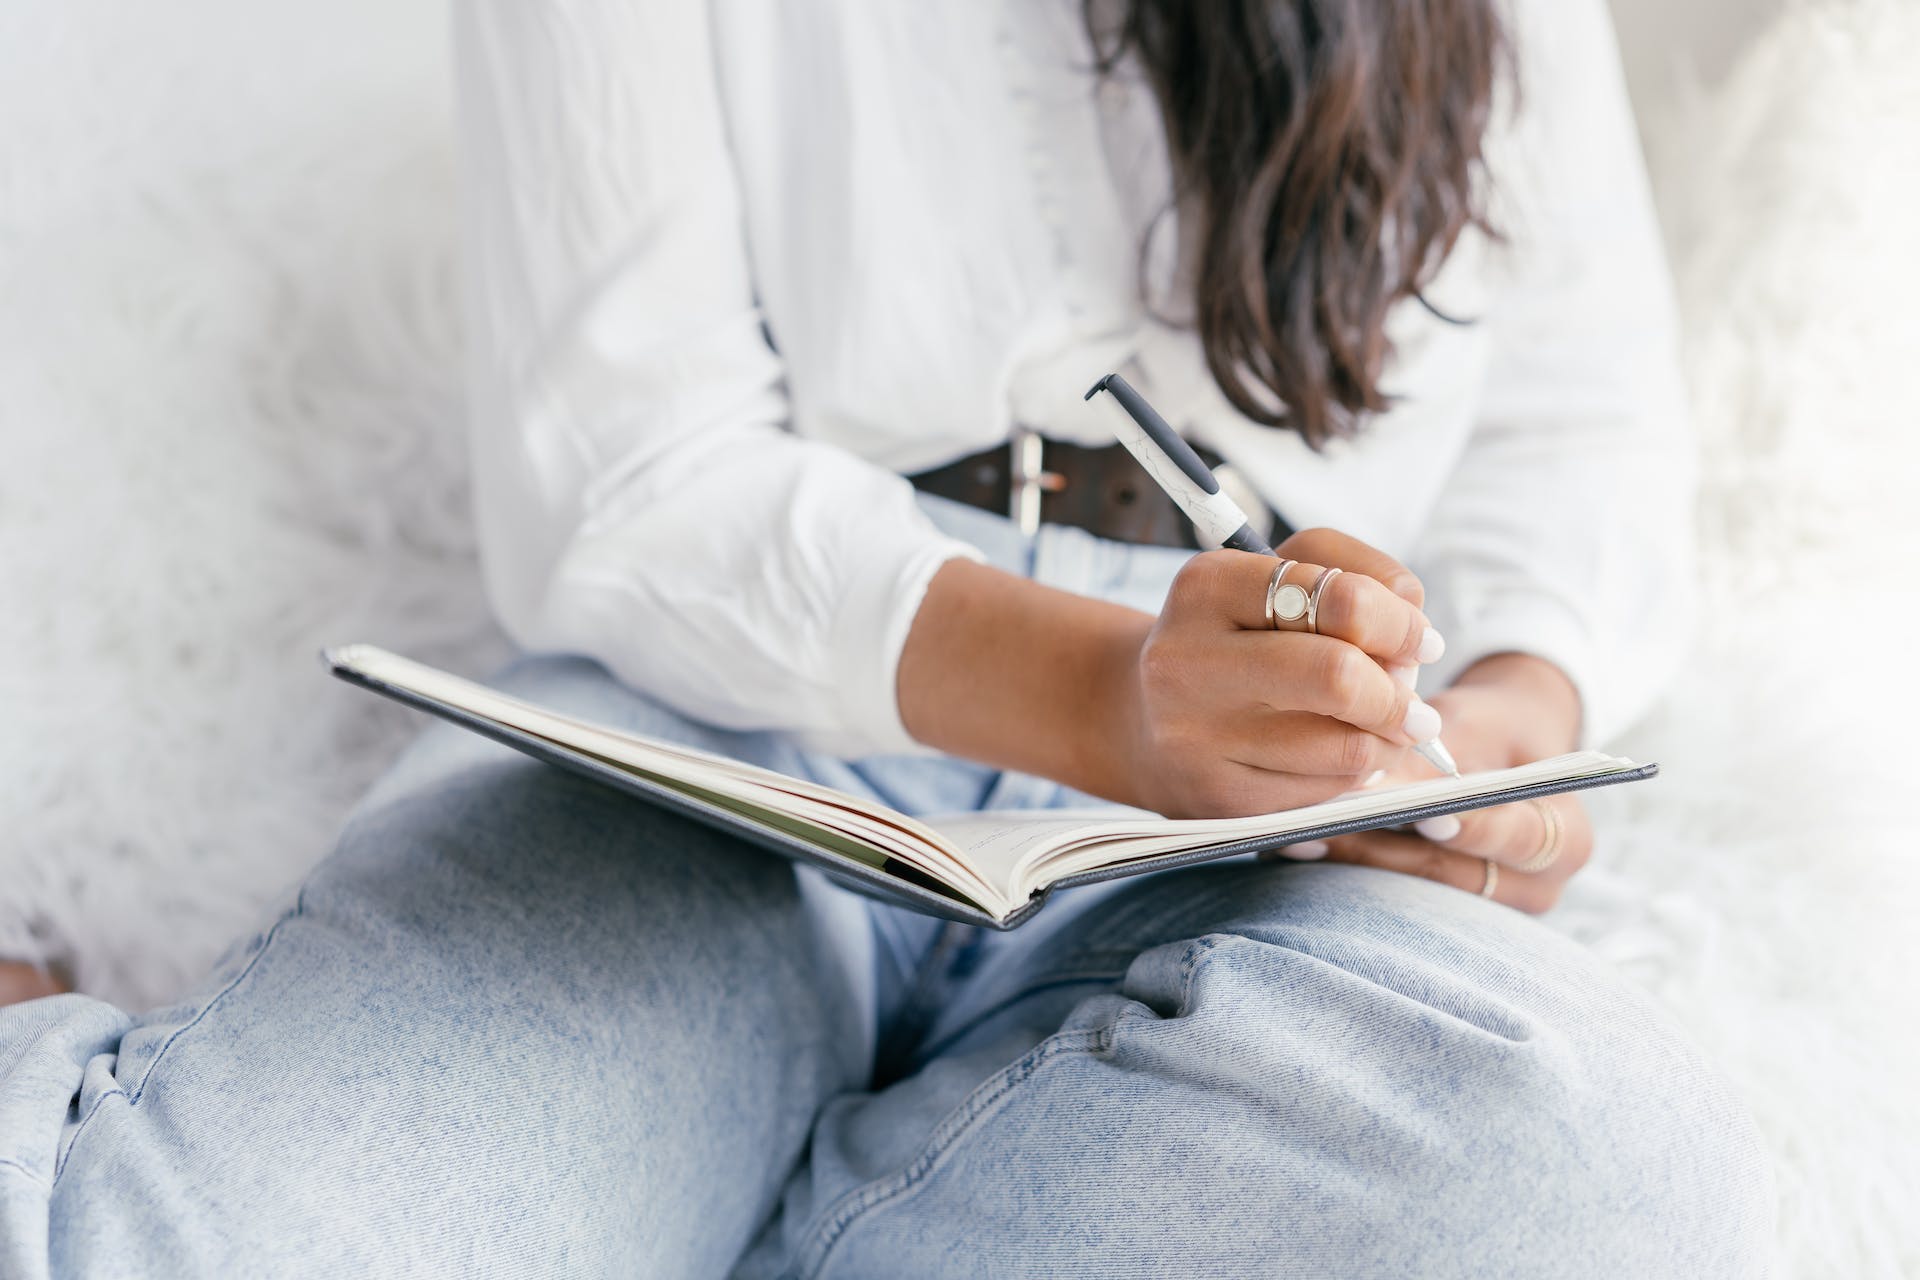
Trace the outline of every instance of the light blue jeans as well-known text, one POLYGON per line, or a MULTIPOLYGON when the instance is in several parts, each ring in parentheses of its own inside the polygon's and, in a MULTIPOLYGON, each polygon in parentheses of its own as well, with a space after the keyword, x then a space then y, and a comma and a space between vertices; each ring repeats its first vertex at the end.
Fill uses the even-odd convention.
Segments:
MULTIPOLYGON (((1750 1118, 1666 1016, 1591 955, 1524 915, 1430 882, 1359 867, 1241 861, 1061 894, 1032 924, 1004 936, 935 921, 861 899, 727 838, 448 727, 430 728, 375 790, 284 911, 177 1005, 134 1016, 88 996, 60 996, 0 1010, 0 1276, 443 1276, 1751 1276, 1764 1270, 1772 1233, 1770 1178, 1750 1118)), ((648 733, 686 739, 920 811, 1086 803, 1050 783, 945 759, 824 760, 771 735, 733 735, 684 722, 577 659, 523 659, 499 680, 514 692, 648 733)), ((935 516, 1005 565, 1066 588, 1155 609, 1182 557, 1052 528, 1029 540, 995 517, 928 499, 935 516)))

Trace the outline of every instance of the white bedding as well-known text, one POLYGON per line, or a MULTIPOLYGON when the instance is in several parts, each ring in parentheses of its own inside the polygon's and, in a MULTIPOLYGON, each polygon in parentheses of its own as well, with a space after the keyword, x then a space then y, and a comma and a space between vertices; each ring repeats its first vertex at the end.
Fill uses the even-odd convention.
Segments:
MULTIPOLYGON (((451 234, 453 183, 438 1, 188 0, 142 7, 97 0, 17 0, 0 10, 0 443, 0 956, 64 956, 87 989, 136 1005, 174 994, 322 853, 341 814, 413 722, 323 676, 312 655, 320 643, 365 635, 456 670, 484 670, 502 649, 480 599, 464 504, 451 234)), ((1920 1195, 1920 1040, 1911 1028, 1920 969, 1920 871, 1899 786, 1915 731, 1916 443, 1920 177, 1920 7, 1894 0, 1797 7, 1745 42, 1712 27, 1725 79, 1680 92, 1667 35, 1641 0, 1621 0, 1640 95, 1687 322, 1689 369, 1705 440, 1706 631, 1680 690, 1657 717, 1610 747, 1664 766, 1658 783, 1593 792, 1604 848, 1554 921, 1613 958, 1672 1006, 1744 1089, 1777 1152, 1788 1274, 1859 1277, 1920 1273, 1920 1244, 1898 1226, 1920 1195)))

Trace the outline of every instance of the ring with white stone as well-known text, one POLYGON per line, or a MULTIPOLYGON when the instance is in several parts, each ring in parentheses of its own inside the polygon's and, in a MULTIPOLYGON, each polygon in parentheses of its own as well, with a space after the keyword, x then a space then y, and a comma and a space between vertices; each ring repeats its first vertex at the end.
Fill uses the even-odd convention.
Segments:
POLYGON ((1344 570, 1337 567, 1331 567, 1323 570, 1310 589, 1307 610, 1308 630, 1318 635, 1317 617, 1323 593, 1328 583, 1344 570))
POLYGON ((1282 622, 1297 622, 1308 615, 1310 602, 1307 591, 1297 585, 1283 582, 1285 574, 1299 562, 1292 560, 1282 560, 1271 575, 1265 598, 1265 616, 1269 628, 1279 630, 1282 622))
POLYGON ((1561 854, 1565 828, 1557 809, 1548 801, 1536 798, 1532 803, 1541 813, 1545 829, 1542 843, 1538 851, 1525 862, 1517 865, 1515 869, 1522 873, 1531 874, 1543 871, 1554 863, 1561 854))

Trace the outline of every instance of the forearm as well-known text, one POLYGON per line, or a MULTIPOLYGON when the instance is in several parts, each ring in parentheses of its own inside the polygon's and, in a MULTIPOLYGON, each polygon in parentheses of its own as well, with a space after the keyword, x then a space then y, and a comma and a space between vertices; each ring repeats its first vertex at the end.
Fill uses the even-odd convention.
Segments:
POLYGON ((1137 611, 1053 589, 971 561, 951 560, 932 579, 901 654, 897 676, 900 713, 906 729, 918 741, 954 755, 1054 779, 1091 794, 1117 799, 1127 794, 1120 752, 1112 750, 1122 712, 1119 695, 1154 619, 1137 611))

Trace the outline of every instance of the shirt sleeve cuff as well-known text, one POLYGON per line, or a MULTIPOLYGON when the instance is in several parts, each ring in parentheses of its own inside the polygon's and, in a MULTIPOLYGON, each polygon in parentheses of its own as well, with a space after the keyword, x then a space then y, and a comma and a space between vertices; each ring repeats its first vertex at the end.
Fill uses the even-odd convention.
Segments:
POLYGON ((934 756, 941 753, 911 738, 900 717, 897 690, 898 663, 910 629, 935 573, 953 558, 985 563, 986 556, 972 544, 937 533, 896 559, 890 571, 861 574, 840 609, 833 635, 834 684, 844 692, 846 716, 843 729, 802 735, 806 746, 850 759, 876 755, 934 756))

